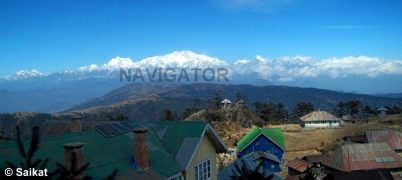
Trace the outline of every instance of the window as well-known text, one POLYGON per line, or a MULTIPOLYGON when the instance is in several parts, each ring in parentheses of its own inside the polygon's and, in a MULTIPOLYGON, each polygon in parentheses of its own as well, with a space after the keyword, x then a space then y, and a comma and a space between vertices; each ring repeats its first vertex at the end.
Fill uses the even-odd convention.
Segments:
POLYGON ((207 161, 202 162, 195 166, 194 170, 195 174, 195 180, 209 180, 211 177, 211 164, 210 160, 205 160, 207 161))

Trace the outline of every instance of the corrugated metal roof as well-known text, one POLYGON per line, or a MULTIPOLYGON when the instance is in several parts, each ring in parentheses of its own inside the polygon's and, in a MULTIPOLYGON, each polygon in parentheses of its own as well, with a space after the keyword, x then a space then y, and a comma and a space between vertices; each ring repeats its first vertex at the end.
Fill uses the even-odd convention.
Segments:
POLYGON ((401 150, 402 148, 402 133, 399 133, 401 132, 395 130, 387 129, 388 130, 374 131, 366 131, 366 135, 369 142, 373 143, 378 142, 384 142, 388 144, 392 149, 397 150, 401 150))
POLYGON ((353 136, 346 136, 343 138, 345 141, 344 143, 352 142, 357 143, 367 143, 368 141, 366 136, 364 135, 355 135, 353 136))
POLYGON ((193 153, 195 150, 198 143, 200 142, 200 138, 198 137, 187 137, 189 138, 185 138, 182 143, 177 154, 176 154, 175 158, 183 170, 184 169, 186 168, 191 158, 193 153))
POLYGON ((262 158, 268 159, 275 162, 280 163, 281 163, 281 160, 280 160, 275 156, 271 154, 264 152, 260 151, 256 151, 251 153, 250 153, 245 156, 249 156, 250 159, 256 160, 262 158))
POLYGON ((300 118, 303 121, 321 121, 325 120, 330 121, 340 121, 340 119, 329 113, 325 111, 315 111, 310 113, 306 115, 305 115, 300 118))
POLYGON ((331 173, 331 178, 334 180, 378 180, 394 180, 394 179, 390 173, 389 171, 383 170, 370 170, 372 171, 368 171, 348 172, 335 172, 331 173))
POLYGON ((154 131, 158 136, 161 140, 166 132, 167 128, 166 126, 165 126, 157 126, 153 129, 154 131))
POLYGON ((245 148, 257 137, 261 135, 261 134, 266 136, 270 139, 276 144, 283 149, 285 149, 284 138, 282 131, 280 128, 260 128, 257 127, 253 128, 243 137, 238 141, 237 146, 238 152, 242 151, 245 148))
POLYGON ((327 162, 328 158, 328 156, 322 155, 307 155, 309 156, 304 156, 302 159, 307 161, 311 163, 321 163, 325 164, 323 163, 327 162))
POLYGON ((179 150, 184 139, 188 137, 200 137, 206 127, 207 123, 202 121, 186 121, 186 123, 182 123, 181 121, 177 121, 175 122, 160 122, 159 125, 168 125, 167 128, 166 132, 164 134, 163 138, 161 138, 162 143, 167 147, 169 151, 175 155, 176 155, 179 150))
POLYGON ((385 143, 369 143, 365 144, 346 144, 339 148, 328 158, 328 162, 324 163, 329 166, 342 171, 366 170, 375 169, 385 169, 402 168, 402 158, 385 143))
MULTIPOLYGON (((49 158, 48 169, 52 170, 56 169, 55 164, 57 162, 64 163, 64 151, 63 144, 74 142, 80 142, 84 143, 84 157, 85 161, 91 163, 88 169, 85 173, 91 176, 95 179, 99 179, 104 178, 111 174, 114 169, 119 169, 119 175, 123 175, 132 171, 134 174, 136 170, 129 167, 129 162, 133 155, 132 148, 132 137, 124 135, 107 138, 92 129, 91 131, 54 136, 41 139, 40 148, 35 157, 44 157, 49 158)), ((163 176, 168 176, 173 175, 180 171, 181 169, 170 156, 162 151, 158 150, 149 152, 149 163, 150 169, 161 170, 157 172, 163 176), (165 168, 160 168, 161 164, 165 163, 167 163, 165 168)), ((12 162, 17 163, 21 161, 18 155, 18 152, 15 141, 6 147, 2 146, 0 149, 1 156, 0 158, 1 162, 8 160, 12 162)), ((151 140, 153 139, 151 134, 149 134, 151 140)), ((146 170, 143 174, 147 174, 146 170)))
MULTIPOLYGON (((346 172, 330 172, 325 179, 340 180, 395 180, 392 176, 389 171, 383 170, 372 170, 368 171, 364 171, 346 172)), ((299 180, 304 178, 305 174, 302 174, 293 176, 288 175, 284 180, 299 180)))
POLYGON ((297 159, 294 159, 288 162, 287 165, 289 167, 300 172, 304 172, 309 168, 313 166, 313 163, 308 162, 304 160, 296 158, 297 159))
MULTIPOLYGON (((161 126, 165 126, 167 129, 162 138, 160 133, 156 133, 149 128, 148 135, 149 170, 140 173, 129 165, 133 158, 133 137, 132 133, 125 134, 107 138, 94 130, 66 134, 41 138, 40 147, 36 157, 44 157, 49 158, 50 162, 48 164, 50 170, 55 168, 55 162, 64 162, 64 151, 63 144, 74 142, 79 142, 84 143, 84 160, 90 163, 89 169, 85 173, 91 176, 95 179, 99 179, 104 178, 111 174, 114 169, 119 169, 119 176, 126 177, 130 177, 129 175, 136 174, 131 177, 169 177, 181 172, 183 169, 181 165, 190 158, 180 159, 180 164, 174 157, 178 152, 183 153, 187 150, 194 150, 197 143, 194 142, 198 139, 198 142, 205 128, 210 126, 207 123, 199 121, 195 122, 189 121, 182 121, 178 122, 139 123, 135 122, 129 123, 133 128, 142 127, 151 127, 155 125, 161 126)), ((18 164, 21 160, 18 155, 16 142, 2 142, 0 146, 0 162, 7 160, 18 164)))

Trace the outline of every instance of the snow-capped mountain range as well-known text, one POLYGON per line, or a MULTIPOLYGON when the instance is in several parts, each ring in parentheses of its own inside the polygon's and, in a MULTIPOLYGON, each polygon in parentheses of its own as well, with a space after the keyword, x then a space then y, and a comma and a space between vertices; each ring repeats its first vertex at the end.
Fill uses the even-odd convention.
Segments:
POLYGON ((224 67, 228 66, 228 63, 222 60, 205 55, 196 53, 191 51, 175 51, 171 53, 163 56, 155 56, 146 58, 139 61, 135 62, 129 58, 117 57, 113 58, 107 63, 100 66, 95 64, 84 66, 79 68, 80 71, 87 72, 107 70, 112 71, 116 69, 123 68, 196 68, 219 67, 224 67))
POLYGON ((110 60, 106 63, 102 65, 92 64, 83 66, 76 69, 78 70, 49 73, 48 74, 42 73, 35 69, 31 70, 21 70, 14 74, 8 76, 2 77, 3 80, 7 80, 12 81, 16 80, 34 78, 52 76, 58 75, 59 76, 69 76, 74 75, 82 79, 84 74, 88 77, 100 77, 104 76, 117 75, 113 72, 122 68, 175 68, 179 69, 188 68, 196 68, 219 67, 225 67, 227 68, 229 64, 225 61, 202 54, 198 54, 194 52, 190 51, 175 51, 171 53, 166 55, 149 57, 143 59, 139 61, 135 62, 129 58, 126 58, 118 56, 110 60))
MULTIPOLYGON (((50 73, 42 73, 34 69, 30 71, 20 71, 12 75, 0 78, 0 82, 17 82, 22 80, 25 83, 33 80, 40 83, 45 82, 61 83, 92 78, 119 79, 120 68, 174 68, 178 69, 201 68, 226 68, 228 71, 229 83, 244 83, 256 85, 267 85, 271 84, 282 85, 320 88, 354 92, 377 93, 384 92, 398 92, 402 91, 402 85, 394 85, 397 84, 402 84, 402 78, 396 78, 402 75, 402 60, 387 60, 375 57, 359 56, 336 57, 320 60, 316 60, 307 56, 287 56, 274 59, 270 59, 257 55, 252 59, 243 59, 232 62, 187 50, 184 51, 175 51, 165 55, 154 56, 135 61, 130 58, 117 56, 111 59, 105 64, 92 64, 83 66, 76 69, 67 71, 50 73), (373 87, 373 83, 378 84, 373 87)), ((16 89, 7 87, 0 83, 0 89, 16 89)), ((23 87, 27 85, 22 84, 23 87)), ((39 87, 35 85, 32 87, 39 87)))
POLYGON ((290 82, 302 78, 314 78, 322 76, 334 79, 352 76, 359 76, 371 78, 383 75, 402 75, 402 60, 384 60, 376 57, 358 56, 357 57, 351 56, 339 58, 332 58, 321 60, 314 60, 310 57, 302 56, 284 57, 271 60, 258 55, 252 60, 245 59, 236 61, 232 63, 202 54, 199 54, 192 51, 175 51, 165 55, 148 57, 138 61, 134 61, 131 59, 118 56, 113 58, 103 65, 92 64, 80 67, 74 71, 68 71, 45 74, 34 69, 30 71, 19 71, 15 74, 4 77, 2 79, 11 80, 25 79, 50 76, 57 74, 60 75, 75 75, 81 78, 86 76, 90 77, 109 76, 115 71, 121 68, 196 68, 219 67, 227 68, 233 77, 252 75, 265 80, 275 82, 290 82))
POLYGON ((273 59, 265 58, 259 55, 252 59, 245 59, 234 61, 233 63, 203 54, 196 53, 192 51, 176 51, 165 55, 149 57, 136 61, 126 57, 117 56, 104 64, 92 64, 83 66, 76 69, 50 73, 42 73, 36 69, 31 70, 19 71, 15 74, 0 78, 0 112, 30 111, 51 112, 64 110, 82 103, 89 99, 101 96, 106 93, 129 83, 120 81, 120 68, 174 68, 178 69, 199 68, 228 68, 229 82, 211 82, 218 83, 264 85, 283 85, 288 86, 311 87, 341 91, 371 93, 383 92, 387 93, 394 92, 402 92, 402 60, 385 60, 380 58, 363 56, 352 56, 319 60, 304 56, 292 56, 273 59))
POLYGON ((12 75, 10 75, 3 78, 9 80, 28 79, 30 78, 37 77, 46 76, 46 74, 42 73, 35 69, 31 69, 33 70, 21 70, 12 75))

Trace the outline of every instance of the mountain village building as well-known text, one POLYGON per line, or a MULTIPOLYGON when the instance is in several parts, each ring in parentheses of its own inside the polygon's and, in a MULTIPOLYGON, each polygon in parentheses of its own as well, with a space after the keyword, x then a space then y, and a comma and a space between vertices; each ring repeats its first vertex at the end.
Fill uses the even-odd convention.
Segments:
POLYGON ((340 127, 341 124, 341 120, 333 115, 325 111, 321 111, 319 110, 310 113, 306 115, 301 117, 300 119, 303 123, 305 128, 335 128, 340 127))
POLYGON ((377 109, 378 113, 379 118, 380 117, 382 117, 386 116, 386 113, 387 109, 385 107, 381 107, 377 109))
POLYGON ((227 108, 231 103, 232 105, 232 102, 230 100, 226 99, 225 99, 220 103, 223 104, 223 108, 227 108))
POLYGON ((277 172, 281 171, 280 166, 283 160, 283 156, 285 149, 284 137, 281 128, 259 128, 255 127, 248 132, 245 136, 238 141, 237 146, 238 157, 239 159, 245 156, 248 156, 256 162, 262 162, 264 169, 270 172, 277 172))

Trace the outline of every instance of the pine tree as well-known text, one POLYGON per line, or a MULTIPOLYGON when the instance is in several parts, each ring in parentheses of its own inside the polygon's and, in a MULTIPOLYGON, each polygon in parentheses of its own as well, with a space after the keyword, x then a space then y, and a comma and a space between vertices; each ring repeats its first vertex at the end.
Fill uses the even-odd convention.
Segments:
MULTIPOLYGON (((16 127, 17 139, 17 144, 20 155, 24 160, 18 166, 8 161, 5 162, 6 166, 0 172, 4 172, 6 168, 11 168, 14 173, 17 168, 21 168, 26 170, 32 168, 39 170, 47 169, 47 165, 50 159, 45 158, 44 160, 41 158, 34 159, 36 153, 39 149, 39 127, 35 126, 32 132, 30 144, 30 147, 27 152, 24 145, 22 141, 21 134, 19 126, 16 127)), ((53 177, 57 177, 57 179, 64 180, 89 179, 93 178, 89 176, 85 176, 82 178, 79 176, 89 167, 89 163, 86 163, 82 168, 77 168, 77 162, 76 155, 77 154, 73 153, 71 161, 72 162, 71 167, 67 168, 60 163, 56 163, 57 169, 52 172, 48 172, 46 177, 40 177, 40 179, 53 179, 53 177), (69 168, 74 171, 68 171, 69 168)), ((29 179, 36 179, 31 177, 17 177, 15 173, 12 176, 6 176, 2 173, 0 173, 0 179, 20 180, 29 179)), ((118 170, 114 170, 111 175, 106 178, 108 180, 112 180, 116 177, 118 170)))
MULTIPOLYGON (((35 154, 39 148, 39 127, 35 126, 34 128, 33 126, 33 131, 31 137, 31 142, 28 151, 25 150, 25 147, 23 143, 21 138, 21 134, 19 126, 16 126, 17 138, 17 142, 18 148, 20 155, 24 160, 19 165, 15 165, 9 161, 5 161, 6 167, 0 172, 4 172, 6 168, 10 168, 15 172, 17 168, 27 169, 31 168, 40 169, 42 170, 45 169, 47 164, 49 160, 48 159, 44 159, 44 161, 42 158, 34 159, 35 154)), ((13 175, 8 177, 6 176, 3 177, 3 173, 0 174, 0 179, 31 179, 28 177, 17 177, 15 173, 13 175)), ((57 173, 59 172, 56 171, 54 172, 48 172, 48 176, 43 178, 44 179, 50 179, 57 173)))

